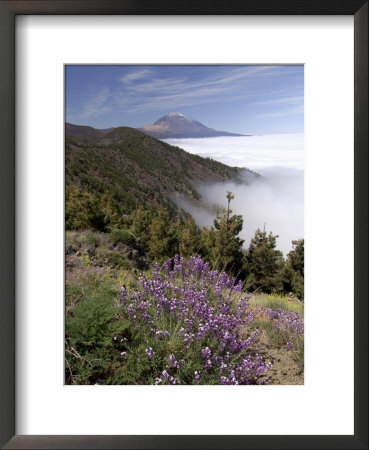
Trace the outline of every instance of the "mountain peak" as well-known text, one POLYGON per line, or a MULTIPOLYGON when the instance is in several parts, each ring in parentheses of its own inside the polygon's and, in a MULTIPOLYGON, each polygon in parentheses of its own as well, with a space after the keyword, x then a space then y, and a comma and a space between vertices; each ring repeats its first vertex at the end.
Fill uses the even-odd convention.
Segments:
POLYGON ((171 111, 173 112, 168 112, 170 113, 166 114, 166 116, 171 117, 187 117, 182 114, 176 111, 171 111))
POLYGON ((194 120, 188 117, 183 114, 176 111, 172 111, 165 115, 164 117, 167 117, 181 119, 183 120, 184 119, 192 122, 194 120))
POLYGON ((209 128, 201 123, 176 111, 171 111, 152 124, 144 125, 138 129, 152 136, 160 139, 171 138, 191 138, 204 137, 227 136, 242 136, 237 134, 219 131, 209 128))
POLYGON ((192 123, 196 122, 194 120, 188 117, 183 114, 176 111, 173 111, 168 113, 156 121, 154 124, 159 124, 163 122, 170 121, 174 122, 177 121, 180 123, 183 122, 192 123))

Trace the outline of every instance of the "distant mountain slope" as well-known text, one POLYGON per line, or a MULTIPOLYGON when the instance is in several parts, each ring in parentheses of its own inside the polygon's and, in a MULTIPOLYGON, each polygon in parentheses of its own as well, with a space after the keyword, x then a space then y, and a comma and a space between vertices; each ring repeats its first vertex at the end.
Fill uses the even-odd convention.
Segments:
POLYGON ((107 133, 112 130, 112 128, 106 129, 96 129, 92 127, 88 126, 83 126, 66 123, 65 126, 65 130, 66 136, 72 137, 80 141, 85 143, 92 142, 101 137, 107 133))
POLYGON ((201 123, 190 118, 178 112, 172 112, 167 114, 159 119, 153 124, 144 125, 138 129, 154 137, 163 139, 166 138, 194 138, 205 137, 228 136, 243 136, 238 134, 215 130, 207 127, 201 123))
POLYGON ((228 166, 211 159, 190 154, 181 149, 158 140, 143 133, 138 130, 126 127, 114 128, 108 132, 102 133, 89 127, 69 126, 66 129, 65 168, 66 172, 66 186, 77 185, 81 190, 91 192, 101 196, 108 193, 119 203, 122 213, 128 213, 139 206, 148 206, 173 205, 170 199, 170 194, 179 193, 194 199, 199 198, 196 188, 197 183, 201 181, 222 181, 236 177, 243 169, 228 166))

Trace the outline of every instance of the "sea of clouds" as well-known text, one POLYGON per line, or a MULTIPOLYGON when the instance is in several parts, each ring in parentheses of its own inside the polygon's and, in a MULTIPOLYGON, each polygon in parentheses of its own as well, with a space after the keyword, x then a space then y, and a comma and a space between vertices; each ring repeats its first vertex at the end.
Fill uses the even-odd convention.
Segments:
POLYGON ((257 228, 264 229, 278 235, 277 246, 286 255, 292 248, 291 241, 304 237, 304 141, 303 134, 272 135, 239 137, 225 137, 190 139, 169 139, 165 141, 179 147, 191 153, 206 157, 210 157, 227 165, 248 168, 259 173, 261 177, 245 177, 244 182, 234 181, 219 183, 203 183, 198 186, 198 190, 201 195, 202 206, 196 205, 184 198, 180 197, 173 198, 179 206, 192 214, 199 226, 212 226, 217 208, 224 208, 226 204, 226 192, 231 190, 235 197, 231 204, 233 214, 239 214, 243 216, 244 220, 243 230, 240 234, 245 241, 244 247, 248 248, 249 243, 257 228))

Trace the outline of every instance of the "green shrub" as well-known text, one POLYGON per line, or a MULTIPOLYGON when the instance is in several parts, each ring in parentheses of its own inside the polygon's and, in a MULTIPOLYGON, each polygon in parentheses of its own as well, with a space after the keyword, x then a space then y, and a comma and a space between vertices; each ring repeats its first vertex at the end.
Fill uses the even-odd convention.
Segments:
POLYGON ((304 277, 300 273, 296 271, 293 276, 292 279, 292 285, 293 291, 299 299, 304 300, 304 277))
POLYGON ((122 365, 117 348, 118 344, 114 339, 115 334, 125 329, 128 323, 119 316, 119 309, 115 301, 118 294, 110 282, 106 281, 100 283, 98 289, 92 294, 77 303, 66 319, 66 346, 65 350, 66 366, 66 384, 90 384, 101 383, 114 384, 117 369, 122 365))
POLYGON ((100 244, 100 241, 98 235, 95 233, 91 233, 87 234, 85 239, 88 244, 93 246, 96 247, 100 244))
POLYGON ((129 261, 127 255, 122 252, 112 250, 104 249, 98 249, 94 258, 93 256, 93 261, 94 265, 97 265, 103 267, 109 266, 115 269, 130 269, 129 261))
POLYGON ((130 266, 129 261, 127 257, 124 253, 115 251, 109 251, 111 252, 107 252, 106 257, 108 264, 114 268, 119 269, 130 269, 130 266))
POLYGON ((116 245, 119 243, 124 243, 122 244, 130 245, 134 244, 135 240, 135 236, 128 230, 124 230, 116 229, 111 232, 110 237, 113 244, 116 245))
POLYGON ((97 231, 105 231, 106 227, 104 211, 102 212, 100 199, 94 194, 80 190, 77 186, 70 186, 66 189, 65 212, 65 226, 66 230, 76 230, 89 229, 97 231))

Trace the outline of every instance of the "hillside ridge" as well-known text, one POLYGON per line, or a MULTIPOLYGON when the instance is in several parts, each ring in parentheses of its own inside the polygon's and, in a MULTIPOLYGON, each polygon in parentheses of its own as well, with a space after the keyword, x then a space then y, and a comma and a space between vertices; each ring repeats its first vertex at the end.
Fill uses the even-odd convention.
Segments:
POLYGON ((258 176, 247 169, 231 167, 211 159, 191 154, 178 147, 173 146, 149 136, 136 129, 128 127, 119 127, 102 132, 89 127, 71 127, 69 123, 66 129, 66 146, 65 153, 66 175, 66 189, 75 186, 82 191, 90 193, 99 197, 110 195, 119 205, 120 214, 128 214, 139 206, 148 207, 155 207, 166 206, 172 209, 177 209, 170 197, 175 192, 193 200, 199 200, 200 196, 196 189, 200 182, 221 182, 240 177, 246 171, 255 176, 258 176))

